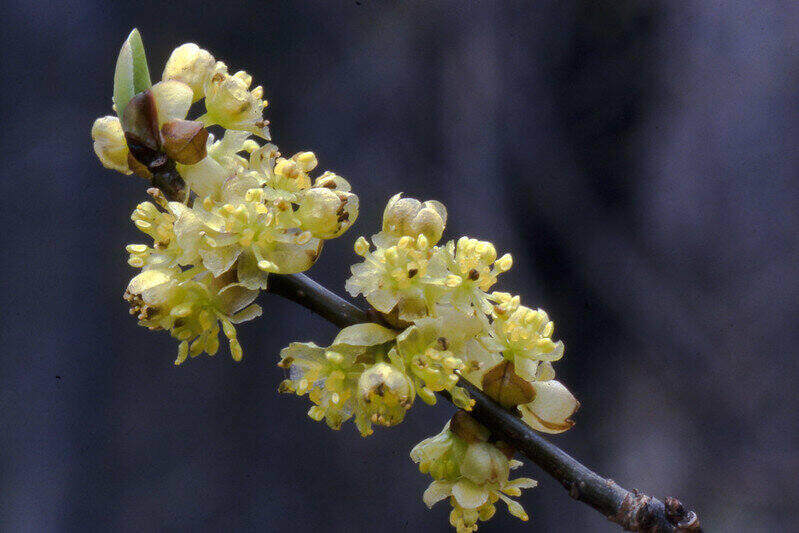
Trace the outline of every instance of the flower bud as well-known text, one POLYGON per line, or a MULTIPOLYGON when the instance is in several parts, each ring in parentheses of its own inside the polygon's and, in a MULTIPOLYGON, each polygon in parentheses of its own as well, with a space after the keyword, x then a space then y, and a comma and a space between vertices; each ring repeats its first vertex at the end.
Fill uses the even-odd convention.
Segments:
POLYGON ((104 167, 128 174, 132 172, 128 164, 128 147, 126 143, 123 130, 119 118, 112 116, 105 116, 95 120, 92 127, 91 134, 94 141, 94 150, 104 167))
POLYGON ((396 236, 408 235, 415 238, 419 235, 424 235, 430 244, 434 244, 440 240, 446 223, 447 214, 446 209, 441 203, 433 200, 422 202, 413 198, 403 198, 398 194, 390 200, 384 212, 383 219, 383 230, 396 236))
POLYGON ((482 378, 482 389, 486 394, 506 408, 511 408, 531 402, 536 395, 531 384, 517 375, 514 370, 514 364, 509 361, 503 361, 488 371, 482 378))
POLYGON ((401 371, 395 367, 386 363, 378 363, 362 373, 358 382, 358 402, 370 417, 372 423, 388 426, 396 425, 404 419, 405 413, 412 405, 415 393, 412 381, 401 371))
POLYGON ((193 43, 186 43, 174 49, 165 66, 162 77, 163 80, 174 79, 182 82, 192 88, 194 103, 204 97, 203 87, 205 82, 212 74, 215 63, 214 57, 206 50, 193 43))
POLYGON ((325 171, 322 175, 317 178, 314 183, 314 187, 321 187, 338 190, 346 192, 350 192, 351 188, 350 184, 345 179, 330 171, 325 171))
POLYGON ((307 228, 315 236, 326 239, 337 237, 344 233, 354 222, 357 218, 359 204, 357 195, 351 193, 315 187, 307 190, 303 196, 297 215, 303 223, 303 227, 307 228))
POLYGON ((175 120, 164 124, 161 128, 161 138, 163 151, 173 160, 184 165, 193 165, 202 160, 207 154, 206 142, 208 138, 208 132, 201 122, 185 120, 175 120))

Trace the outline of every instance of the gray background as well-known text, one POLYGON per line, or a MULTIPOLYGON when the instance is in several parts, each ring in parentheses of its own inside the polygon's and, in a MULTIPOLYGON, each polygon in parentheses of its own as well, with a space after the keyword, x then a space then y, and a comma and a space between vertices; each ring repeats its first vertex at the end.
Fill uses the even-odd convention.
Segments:
MULTIPOLYGON (((334 328, 276 298, 261 298, 267 316, 239 328, 246 359, 238 365, 222 354, 174 368, 175 341, 136 326, 120 296, 131 274, 123 245, 141 240, 127 217, 143 196, 143 182, 102 169, 91 151, 89 130, 94 117, 110 113, 113 68, 117 50, 131 26, 141 28, 154 75, 175 45, 195 40, 235 68, 245 68, 266 88, 274 136, 284 152, 315 149, 323 166, 348 177, 362 199, 361 217, 352 231, 329 246, 310 274, 342 293, 355 236, 375 231, 384 202, 395 192, 444 201, 451 215, 448 236, 488 237, 517 260, 500 285, 549 310, 568 349, 556 370, 582 402, 575 429, 552 440, 625 486, 682 498, 699 510, 709 531, 784 531, 796 525, 799 482, 797 368, 799 293, 799 229, 797 85, 799 10, 793 2, 669 2, 589 1, 512 3, 432 2, 362 2, 2 2, 2 254, 2 357, 0 365, 0 529, 9 531, 168 530, 361 531, 448 531, 446 504, 427 512, 420 497, 427 482, 407 457, 411 445, 441 428, 452 408, 416 406, 403 425, 362 440, 351 425, 336 433, 305 417, 306 400, 278 396, 277 352, 292 340, 330 341, 334 328)), ((603 517, 572 501, 557 484, 530 464, 522 471, 542 482, 521 499, 532 518, 526 525, 501 512, 480 531, 616 531, 603 517)))

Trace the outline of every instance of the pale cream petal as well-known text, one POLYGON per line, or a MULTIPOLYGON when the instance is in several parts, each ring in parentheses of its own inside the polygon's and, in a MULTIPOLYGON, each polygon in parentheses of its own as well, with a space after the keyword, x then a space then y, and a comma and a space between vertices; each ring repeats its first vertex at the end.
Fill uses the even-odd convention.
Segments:
POLYGON ((218 276, 228 271, 233 265, 241 252, 241 246, 231 246, 207 249, 200 249, 199 253, 202 258, 203 265, 216 276, 218 276))
POLYGON ((211 196, 216 193, 231 173, 221 165, 213 157, 205 157, 199 162, 193 165, 177 165, 177 170, 192 190, 193 190, 201 197, 211 196))
POLYGON ((276 272, 283 274, 289 274, 301 272, 309 269, 314 263, 320 254, 323 242, 316 238, 312 238, 304 244, 300 245, 292 243, 276 242, 269 243, 269 249, 263 252, 264 258, 275 264, 277 268, 276 272))
POLYGON ((452 491, 453 483, 451 482, 437 480, 432 482, 424 492, 423 496, 423 500, 429 509, 436 503, 450 496, 452 491))
POLYGON ((518 478, 509 482, 506 486, 514 487, 519 489, 534 488, 539 484, 536 480, 529 478, 518 478))
POLYGON ((252 303, 258 295, 258 291, 251 290, 238 283, 233 283, 223 288, 218 294, 218 301, 224 312, 229 315, 236 313, 252 303))
POLYGON ((515 371, 517 375, 526 380, 531 382, 535 380, 538 365, 538 361, 529 359, 529 358, 516 356, 515 361, 515 371))
POLYGON ((159 270, 148 270, 142 272, 133 278, 129 283, 127 290, 133 294, 141 294, 145 291, 165 283, 169 283, 172 279, 168 274, 169 273, 159 270))
POLYGON ((193 100, 193 92, 190 86, 176 80, 167 80, 155 84, 151 88, 158 112, 159 127, 166 122, 181 119, 185 119, 193 100))
POLYGON ((233 324, 237 324, 248 321, 252 320, 262 315, 263 310, 258 304, 253 304, 230 317, 233 324))
POLYGON ((466 509, 475 509, 485 503, 488 498, 488 491, 484 488, 466 479, 460 479, 452 488, 452 494, 460 506, 466 509))
POLYGON ((371 323, 364 323, 347 327, 341 330, 333 342, 332 346, 346 345, 347 346, 372 346, 385 343, 391 341, 397 336, 397 332, 377 324, 371 323))
POLYGON ((555 380, 540 382, 534 382, 532 385, 536 393, 534 400, 527 404, 520 406, 523 420, 534 429, 548 433, 560 433, 571 428, 575 423, 568 418, 579 408, 579 403, 569 390, 559 382, 555 380))
POLYGON ((269 274, 260 270, 257 266, 257 261, 251 252, 245 250, 239 257, 237 263, 237 268, 238 280, 246 287, 250 289, 266 289, 268 281, 269 274))

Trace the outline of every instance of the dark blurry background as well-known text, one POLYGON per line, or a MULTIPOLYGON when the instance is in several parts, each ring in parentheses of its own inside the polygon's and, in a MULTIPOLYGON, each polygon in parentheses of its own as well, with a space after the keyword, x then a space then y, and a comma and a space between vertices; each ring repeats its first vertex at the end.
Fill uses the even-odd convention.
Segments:
MULTIPOLYGON (((0 529, 7 531, 105 530, 448 531, 446 503, 426 511, 420 496, 428 481, 407 457, 412 444, 440 430, 452 408, 416 406, 403 425, 362 439, 350 424, 338 433, 306 418, 307 400, 275 393, 283 373, 275 366, 280 348, 294 340, 330 341, 335 329, 278 298, 261 298, 267 316, 239 328, 246 359, 236 365, 225 351, 174 368, 175 341, 137 326, 120 297, 133 270, 126 265, 125 243, 141 241, 128 216, 144 195, 143 181, 103 169, 92 152, 89 131, 93 118, 110 113, 115 54, 132 26, 142 31, 154 79, 174 46, 194 40, 236 69, 245 68, 265 87, 274 138, 284 152, 313 149, 324 167, 348 177, 362 200, 360 220, 347 235, 329 245, 310 274, 342 294, 355 236, 375 232, 386 199, 395 192, 444 201, 450 212, 448 235, 492 239, 500 251, 513 251, 516 264, 500 285, 549 311, 568 350, 555 370, 583 404, 573 431, 552 440, 625 487, 680 497, 698 510, 709 531, 786 531, 797 525, 799 483, 797 357, 799 308, 798 3, 757 1, 405 2, 42 2, 2 1, 2 199, 0 413, 0 529)), ((529 463, 522 471, 542 482, 521 499, 532 518, 526 525, 501 512, 480 531, 616 531, 602 516, 571 500, 558 484, 529 463)))

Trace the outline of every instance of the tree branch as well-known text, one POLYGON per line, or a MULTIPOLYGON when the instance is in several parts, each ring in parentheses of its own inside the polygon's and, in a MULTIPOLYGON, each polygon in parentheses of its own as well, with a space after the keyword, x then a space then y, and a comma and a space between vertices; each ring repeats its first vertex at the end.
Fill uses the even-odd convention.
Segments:
MULTIPOLYGON (((572 498, 587 504, 626 530, 653 532, 701 532, 698 517, 693 511, 687 511, 676 498, 666 498, 664 502, 656 498, 645 495, 636 490, 630 491, 599 475, 544 438, 465 379, 461 378, 458 385, 466 389, 476 404, 470 414, 495 434, 513 446, 563 485, 572 498)), ((333 293, 304 274, 270 276, 268 292, 281 296, 301 305, 341 328, 359 323, 375 321, 370 314, 333 293)), ((445 392, 440 394, 451 401, 450 395, 445 392)))

